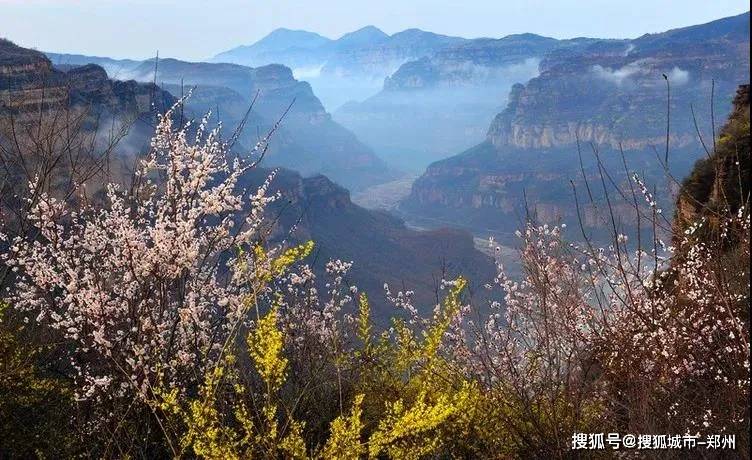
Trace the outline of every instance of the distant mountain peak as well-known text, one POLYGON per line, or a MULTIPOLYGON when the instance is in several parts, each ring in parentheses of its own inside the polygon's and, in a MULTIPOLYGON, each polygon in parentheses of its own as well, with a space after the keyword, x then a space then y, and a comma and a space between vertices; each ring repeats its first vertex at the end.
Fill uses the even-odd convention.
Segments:
POLYGON ((394 35, 401 34, 406 34, 423 33, 427 32, 419 28, 410 28, 406 29, 402 30, 404 31, 398 32, 394 35))
POLYGON ((274 30, 268 34, 263 38, 259 41, 267 39, 282 37, 315 37, 326 40, 330 40, 328 38, 324 37, 317 33, 300 29, 293 29, 281 27, 274 30))
POLYGON ((274 30, 270 33, 251 46, 264 48, 268 49, 283 50, 287 48, 301 48, 308 49, 317 47, 330 42, 331 40, 317 33, 304 30, 299 30, 284 28, 279 28, 274 30))
POLYGON ((410 37, 425 34, 433 34, 432 32, 428 32, 418 28, 410 28, 397 32, 391 35, 392 38, 399 37, 410 37))
POLYGON ((498 40, 505 40, 509 41, 516 40, 539 41, 554 41, 555 39, 545 36, 533 33, 521 33, 517 34, 511 34, 501 38, 498 40))
POLYGON ((354 46, 374 44, 385 40, 389 38, 389 35, 373 25, 368 25, 352 32, 347 33, 341 36, 336 42, 339 45, 354 46))
POLYGON ((387 34, 377 27, 373 25, 368 25, 361 28, 351 32, 345 34, 339 39, 351 36, 366 35, 388 37, 388 34, 387 34))
POLYGON ((450 44, 459 44, 468 40, 460 37, 443 35, 428 31, 426 31, 416 28, 409 28, 390 36, 390 42, 395 43, 440 42, 450 44))

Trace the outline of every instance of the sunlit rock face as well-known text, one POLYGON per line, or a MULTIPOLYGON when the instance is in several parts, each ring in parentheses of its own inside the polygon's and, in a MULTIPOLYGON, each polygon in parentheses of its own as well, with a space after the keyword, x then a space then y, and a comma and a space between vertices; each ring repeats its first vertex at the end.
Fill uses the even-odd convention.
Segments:
POLYGON ((20 47, 6 40, 0 39, 0 126, 3 136, 2 141, 9 142, 14 128, 17 135, 27 135, 24 126, 43 126, 50 130, 68 123, 68 130, 82 143, 85 138, 95 148, 112 150, 112 170, 122 169, 139 153, 145 152, 149 147, 149 140, 154 129, 158 112, 166 110, 174 104, 175 98, 168 92, 151 83, 142 83, 134 81, 120 81, 111 79, 103 68, 96 64, 56 66, 41 52, 20 47))
MULTIPOLYGON (((611 193, 616 194, 615 186, 628 186, 621 150, 630 173, 637 172, 651 184, 655 184, 668 213, 673 205, 664 171, 669 89, 670 84, 669 167, 674 177, 685 177, 696 159, 704 154, 697 135, 698 128, 707 141, 711 136, 711 94, 716 120, 725 118, 738 85, 749 81, 749 13, 705 24, 646 36, 631 40, 588 41, 578 45, 551 50, 540 63, 540 75, 512 88, 506 108, 495 116, 482 143, 458 155, 432 164, 415 183, 411 194, 403 203, 403 209, 418 214, 462 223, 469 227, 509 230, 520 222, 518 217, 534 211, 541 220, 578 222, 574 201, 574 190, 588 201, 593 195, 596 205, 604 200, 597 158, 605 171, 611 175, 606 181, 611 193)), ((581 212, 584 225, 598 229, 609 225, 601 205, 600 212, 583 206, 581 212)), ((628 223, 629 208, 615 209, 615 213, 628 223)))
POLYGON ((105 112, 110 115, 131 115, 136 117, 151 112, 150 104, 152 100, 160 107, 170 103, 173 97, 153 85, 111 80, 102 67, 92 64, 73 66, 55 67, 43 53, 33 50, 20 47, 6 40, 0 39, 0 76, 2 83, 0 90, 0 101, 4 110, 13 112, 19 117, 38 115, 40 108, 44 111, 65 108, 84 108, 100 117, 105 112))

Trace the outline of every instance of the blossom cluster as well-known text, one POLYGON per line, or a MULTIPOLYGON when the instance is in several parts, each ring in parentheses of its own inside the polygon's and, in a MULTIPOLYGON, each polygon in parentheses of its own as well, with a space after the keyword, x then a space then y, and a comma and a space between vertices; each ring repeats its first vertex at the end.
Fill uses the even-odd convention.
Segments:
POLYGON ((72 206, 44 193, 32 210, 32 218, 41 238, 32 239, 14 238, 2 261, 19 275, 9 301, 39 323, 47 324, 78 345, 70 362, 76 368, 79 398, 86 399, 107 395, 144 397, 159 378, 180 389, 189 386, 216 360, 228 335, 244 317, 249 290, 256 270, 252 252, 236 249, 252 246, 257 239, 266 206, 277 197, 267 195, 273 173, 259 189, 251 193, 238 187, 240 179, 250 166, 237 159, 228 161, 227 145, 219 140, 219 127, 208 131, 208 117, 194 130, 189 124, 176 130, 171 119, 176 106, 161 117, 147 157, 139 164, 134 185, 128 189, 111 183, 106 187, 103 205, 72 206), (97 360, 81 358, 89 353, 101 357, 97 360))

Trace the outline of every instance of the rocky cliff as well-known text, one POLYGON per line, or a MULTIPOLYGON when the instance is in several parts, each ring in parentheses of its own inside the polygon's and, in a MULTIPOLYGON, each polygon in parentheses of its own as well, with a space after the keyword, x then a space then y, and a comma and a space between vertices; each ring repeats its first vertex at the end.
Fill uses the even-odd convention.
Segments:
MULTIPOLYGON (((100 127, 107 126, 108 132, 121 131, 124 136, 124 144, 145 138, 145 133, 153 130, 157 112, 171 106, 175 100, 169 93, 152 84, 133 81, 119 81, 110 79, 103 68, 94 64, 72 67, 65 71, 56 68, 44 54, 17 46, 7 40, 0 40, 0 113, 5 117, 12 116, 16 123, 36 122, 41 117, 61 117, 64 112, 70 119, 76 119, 83 131, 90 131, 93 136, 100 127)), ((107 136, 98 136, 100 142, 107 136)), ((137 145, 138 149, 149 145, 137 145)), ((129 149, 133 149, 134 145, 129 145, 129 149)))
MULTIPOLYGON (((490 228, 510 231, 519 225, 526 212, 536 212, 540 220, 577 222, 571 180, 583 198, 587 188, 583 176, 592 184, 600 184, 599 170, 603 169, 613 177, 605 179, 612 194, 619 195, 616 186, 627 187, 626 174, 618 147, 624 148, 628 172, 638 171, 644 180, 659 187, 662 204, 668 211, 673 203, 667 188, 663 163, 667 113, 667 80, 671 84, 669 168, 675 177, 684 177, 700 154, 692 108, 695 113, 699 130, 709 138, 711 87, 714 93, 714 117, 724 117, 730 110, 729 102, 738 84, 749 81, 749 13, 705 24, 629 40, 600 41, 551 51, 540 64, 541 74, 524 84, 513 86, 507 107, 493 119, 484 142, 457 156, 432 164, 414 184, 411 195, 403 204, 403 210, 438 219, 460 222, 475 229, 490 228), (582 156, 577 151, 578 139, 583 149, 582 156)), ((607 225, 602 211, 583 209, 585 225, 597 230, 607 225)), ((593 186, 589 192, 602 206, 604 197, 600 187, 593 186)), ((629 209, 616 210, 627 226, 629 209)))
POLYGON ((542 148, 572 145, 578 137, 581 142, 591 142, 616 148, 620 144, 628 150, 637 149, 662 142, 665 138, 666 101, 667 89, 664 74, 671 85, 671 141, 674 146, 685 146, 695 141, 695 130, 689 107, 693 105, 698 115, 709 113, 710 88, 714 79, 721 113, 727 113, 732 94, 738 84, 749 79, 749 14, 744 14, 711 23, 623 41, 596 42, 585 47, 564 48, 553 52, 541 63, 541 75, 512 90, 508 107, 497 116, 489 129, 488 138, 496 146, 508 145, 525 148, 542 148))
POLYGON ((30 184, 35 184, 37 193, 47 193, 60 199, 78 200, 84 190, 88 200, 97 200, 107 179, 114 182, 128 182, 137 155, 148 151, 159 111, 174 104, 173 96, 154 85, 128 81, 112 81, 101 67, 91 64, 63 71, 54 67, 43 54, 19 47, 7 41, 0 40, 0 218, 10 235, 28 232, 27 203, 22 197, 28 197, 30 184))

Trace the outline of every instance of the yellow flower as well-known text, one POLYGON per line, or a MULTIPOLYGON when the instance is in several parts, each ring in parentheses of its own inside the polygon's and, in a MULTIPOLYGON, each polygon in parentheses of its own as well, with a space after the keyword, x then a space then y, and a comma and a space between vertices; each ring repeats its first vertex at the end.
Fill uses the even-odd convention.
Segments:
POLYGON ((323 459, 344 460, 357 459, 365 453, 365 448, 361 442, 360 436, 363 428, 363 424, 361 420, 363 395, 361 394, 356 396, 349 415, 347 416, 341 415, 331 423, 330 437, 321 454, 323 459))
POLYGON ((250 355, 254 362, 257 370, 264 381, 267 385, 269 394, 274 394, 281 386, 285 379, 287 360, 282 354, 284 342, 283 334, 277 327, 277 307, 275 306, 264 316, 260 319, 254 331, 248 335, 247 340, 250 355))

